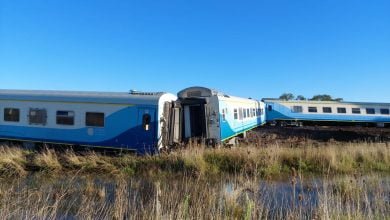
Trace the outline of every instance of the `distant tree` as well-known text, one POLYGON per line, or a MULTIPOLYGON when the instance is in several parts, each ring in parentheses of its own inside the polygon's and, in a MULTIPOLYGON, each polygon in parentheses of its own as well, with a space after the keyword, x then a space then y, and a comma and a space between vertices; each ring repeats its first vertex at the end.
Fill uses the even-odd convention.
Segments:
POLYGON ((282 100, 288 100, 286 101, 291 100, 292 100, 296 97, 291 93, 284 93, 278 98, 282 100))
POLYGON ((320 95, 316 95, 314 96, 309 100, 320 101, 341 101, 344 99, 340 98, 337 98, 333 99, 330 95, 324 94, 320 95))
POLYGON ((323 95, 317 95, 313 96, 310 100, 319 101, 332 101, 332 97, 331 96, 326 94, 321 94, 323 95))
POLYGON ((300 95, 299 94, 296 98, 296 100, 306 100, 306 98, 304 96, 300 95))

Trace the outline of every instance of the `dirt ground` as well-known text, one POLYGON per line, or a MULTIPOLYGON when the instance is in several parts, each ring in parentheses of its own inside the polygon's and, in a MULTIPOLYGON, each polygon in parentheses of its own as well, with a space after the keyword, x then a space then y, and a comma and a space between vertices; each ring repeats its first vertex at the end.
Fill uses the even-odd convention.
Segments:
POLYGON ((288 144, 292 146, 298 146, 301 144, 313 143, 336 142, 390 142, 390 128, 363 127, 351 126, 340 126, 336 127, 326 126, 315 126, 293 127, 262 126, 247 133, 247 138, 243 139, 245 142, 263 146, 277 143, 280 144, 288 144))

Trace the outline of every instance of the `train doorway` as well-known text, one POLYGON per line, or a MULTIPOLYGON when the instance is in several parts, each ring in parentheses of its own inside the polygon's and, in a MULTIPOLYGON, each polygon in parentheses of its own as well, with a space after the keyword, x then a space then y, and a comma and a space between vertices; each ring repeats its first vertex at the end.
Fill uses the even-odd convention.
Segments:
POLYGON ((206 128, 205 111, 205 107, 204 100, 198 100, 202 102, 203 103, 193 104, 185 104, 183 105, 184 111, 184 121, 183 119, 184 127, 184 136, 186 139, 196 137, 206 137, 206 128))

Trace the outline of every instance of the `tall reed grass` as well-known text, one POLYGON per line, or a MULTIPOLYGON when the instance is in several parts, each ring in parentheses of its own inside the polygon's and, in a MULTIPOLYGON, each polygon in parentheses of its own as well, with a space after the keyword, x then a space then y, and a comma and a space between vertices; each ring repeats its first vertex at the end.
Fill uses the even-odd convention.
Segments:
POLYGON ((70 172, 117 175, 140 175, 155 176, 169 174, 180 174, 209 177, 224 174, 244 174, 250 176, 270 177, 289 174, 292 169, 305 174, 328 175, 377 172, 390 173, 390 146, 385 143, 325 143, 321 145, 306 145, 302 147, 293 147, 277 144, 266 147, 260 147, 252 145, 228 149, 224 148, 214 149, 202 146, 190 147, 165 154, 150 156, 121 155, 107 156, 91 151, 82 153, 69 150, 57 152, 52 149, 44 149, 38 152, 26 150, 15 147, 0 146, 0 177, 17 176, 23 176, 30 172, 41 171, 51 175, 66 172, 70 172))

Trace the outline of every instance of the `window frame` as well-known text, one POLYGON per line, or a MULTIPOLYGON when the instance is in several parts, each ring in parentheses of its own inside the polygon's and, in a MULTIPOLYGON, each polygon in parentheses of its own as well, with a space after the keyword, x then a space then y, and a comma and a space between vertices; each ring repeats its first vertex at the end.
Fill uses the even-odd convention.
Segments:
POLYGON ((361 108, 351 108, 352 114, 361 114, 361 108))
POLYGON ((31 125, 43 125, 43 126, 47 125, 48 120, 48 116, 47 111, 45 108, 30 108, 28 114, 28 123, 31 125), (40 120, 42 121, 37 121, 40 120))
POLYGON ((389 115, 390 114, 390 110, 387 108, 381 108, 380 110, 380 114, 383 115, 389 115))
POLYGON ((75 113, 74 111, 66 110, 57 110, 56 113, 56 125, 67 126, 74 126, 75 124, 75 113), (72 119, 71 123, 61 123, 60 124, 59 119, 68 119, 70 118, 72 119), (67 116, 61 115, 59 115, 59 112, 67 112, 68 114, 67 116), (74 114, 71 116, 69 116, 69 112, 70 113, 74 114))
POLYGON ((103 112, 86 112, 85 115, 85 126, 87 127, 91 127, 104 128, 106 123, 105 120, 105 113, 103 112), (92 115, 90 114, 99 115, 103 115, 103 121, 102 119, 103 124, 101 125, 100 123, 99 125, 95 122, 91 124, 91 121, 88 121, 88 115, 92 115))
POLYGON ((375 108, 366 108, 365 111, 366 109, 366 114, 369 115, 375 115, 376 113, 375 108))
POLYGON ((18 108, 10 107, 6 107, 4 108, 3 109, 3 121, 6 122, 16 123, 20 122, 20 109, 18 108), (14 116, 7 114, 7 115, 5 114, 11 110, 12 113, 12 111, 16 111, 17 113, 17 120, 13 120, 14 116), (10 117, 11 117, 11 119, 7 118, 10 117))
POLYGON ((322 107, 322 112, 325 113, 329 114, 332 113, 332 107, 322 107), (331 111, 326 111, 329 110, 331 111))
POLYGON ((234 108, 234 120, 238 120, 238 109, 236 108, 234 108))
POLYGON ((297 106, 292 106, 291 111, 293 113, 303 113, 303 106, 299 106, 295 105, 297 106))
POLYGON ((318 113, 318 111, 317 107, 313 106, 309 106, 308 108, 308 112, 311 113, 318 113))
POLYGON ((151 130, 152 118, 150 114, 148 113, 144 113, 142 116, 142 127, 144 131, 148 131, 151 130))
POLYGON ((226 113, 224 107, 222 110, 222 119, 225 123, 226 121, 226 113))
POLYGON ((346 107, 337 107, 337 113, 340 114, 346 114, 347 112, 346 107))

